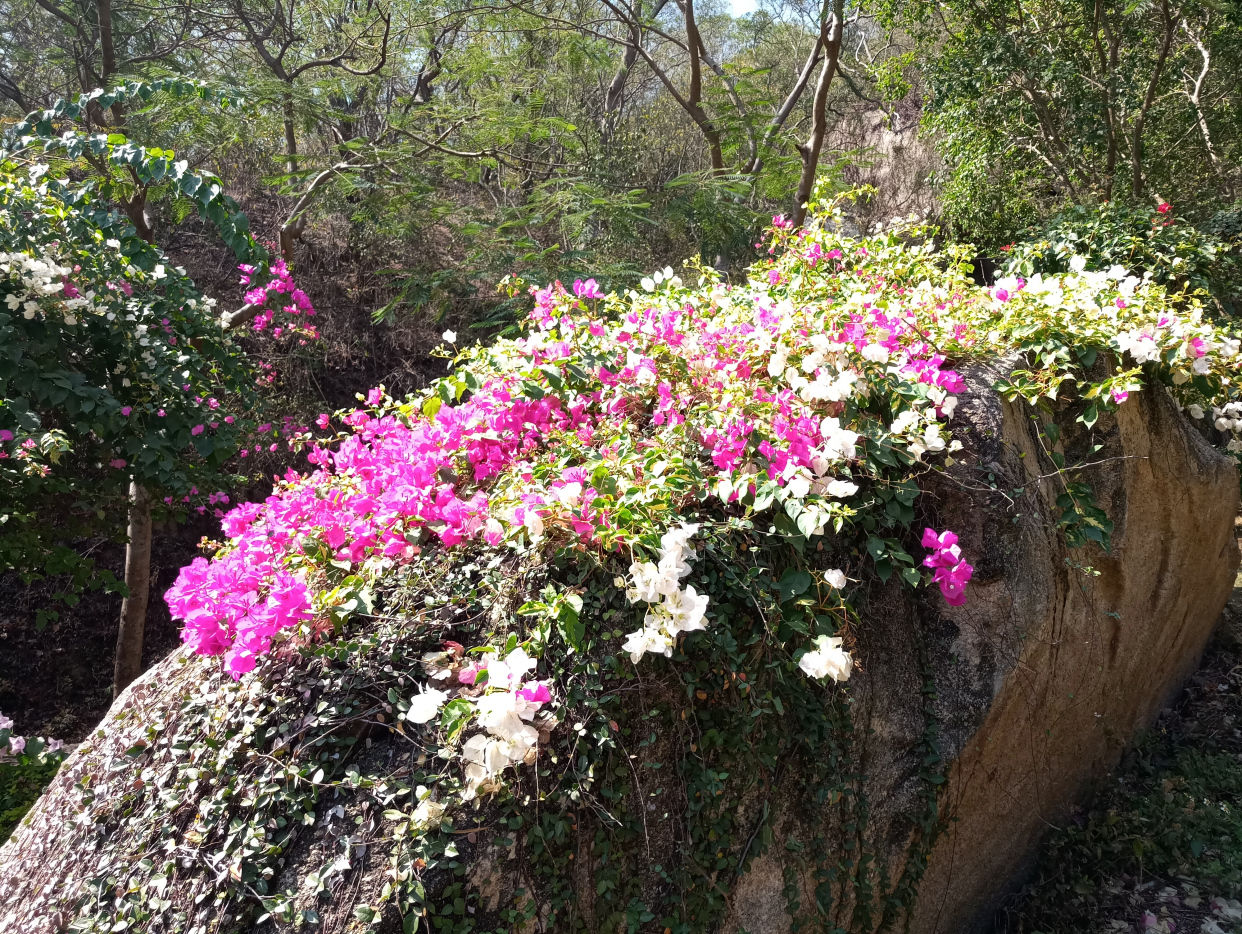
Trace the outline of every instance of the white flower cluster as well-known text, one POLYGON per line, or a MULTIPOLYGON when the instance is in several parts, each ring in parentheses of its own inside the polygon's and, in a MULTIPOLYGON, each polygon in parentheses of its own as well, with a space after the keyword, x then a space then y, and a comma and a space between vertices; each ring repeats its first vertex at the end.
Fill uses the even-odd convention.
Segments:
MULTIPOLYGON (((1212 411, 1214 427, 1218 430, 1224 432, 1231 432, 1236 436, 1227 443, 1227 449, 1232 452, 1242 452, 1242 400, 1228 403, 1222 407, 1213 407, 1212 411)), ((1199 415, 1203 415, 1202 408, 1199 415)))
POLYGON ((666 266, 662 271, 658 271, 649 277, 643 277, 640 284, 642 285, 643 289, 649 292, 655 291, 658 286, 665 282, 675 288, 680 288, 683 284, 681 278, 676 276, 671 266, 666 266))
MULTIPOLYGON (((9 311, 21 311, 24 318, 31 319, 43 313, 43 305, 40 300, 64 291, 63 280, 72 270, 55 262, 54 258, 46 255, 40 258, 24 252, 5 253, 0 251, 0 275, 10 279, 10 284, 17 288, 4 297, 4 301, 9 311)), ((76 323, 71 314, 65 320, 70 324, 76 323)))
MULTIPOLYGON (((466 783, 462 800, 474 799, 483 784, 492 780, 510 766, 534 761, 540 730, 533 722, 551 696, 547 684, 527 681, 527 675, 536 667, 536 660, 519 646, 502 657, 490 648, 475 662, 462 666, 458 660, 447 660, 443 653, 434 653, 424 658, 424 664, 435 681, 454 681, 471 688, 485 671, 486 679, 483 692, 472 696, 458 695, 473 704, 475 718, 484 731, 470 736, 462 746, 466 783)), ((430 687, 412 698, 404 718, 411 722, 426 723, 435 718, 453 695, 451 691, 430 687)), ((434 802, 427 799, 423 811, 428 814, 440 812, 434 802)))
POLYGON ((680 582, 692 571, 689 562, 695 551, 689 540, 699 529, 698 524, 682 524, 666 532, 661 539, 661 552, 659 562, 634 562, 630 569, 632 587, 627 592, 630 601, 650 603, 642 628, 628 635, 623 647, 636 664, 645 653, 659 653, 670 658, 676 637, 680 633, 706 629, 705 612, 709 602, 707 595, 699 595, 690 584, 683 589, 680 582))
POLYGON ((1213 407, 1214 426, 1221 431, 1242 431, 1242 401, 1229 403, 1222 407, 1213 407))
MULTIPOLYGON (((925 453, 938 453, 947 449, 952 452, 961 450, 961 441, 950 441, 943 436, 941 423, 935 420, 933 412, 911 408, 901 411, 890 426, 890 432, 905 439, 908 452, 919 461, 925 453)), ((948 396, 947 399, 955 406, 956 396, 948 396)), ((945 417, 952 413, 950 407, 945 417)))
POLYGON ((843 639, 822 635, 815 640, 815 648, 805 653, 799 660, 799 668, 810 677, 820 679, 829 677, 838 682, 847 680, 851 676, 853 665, 852 658, 842 646, 843 639))
MULTIPOLYGON (((134 360, 118 365, 113 373, 119 376, 131 368, 145 377, 159 365, 156 350, 166 358, 181 361, 188 359, 155 333, 155 317, 143 303, 126 299, 126 288, 132 293, 132 286, 108 282, 110 293, 91 289, 79 290, 71 279, 77 268, 61 264, 45 245, 40 256, 32 252, 0 252, 0 282, 7 280, 8 293, 3 300, 8 311, 21 313, 27 321, 56 314, 65 326, 73 327, 82 322, 85 315, 97 316, 122 329, 137 345, 134 360), (139 323, 144 316, 150 323, 139 323)), ((104 246, 117 252, 120 264, 127 270, 121 278, 130 279, 139 274, 119 252, 120 242, 110 239, 104 246)), ((166 276, 165 266, 157 264, 150 275, 158 279, 166 276)), ((130 378, 121 379, 121 386, 131 386, 130 378)), ((197 304, 191 299, 186 303, 193 307, 197 304)))
POLYGON ((1130 355, 1137 363, 1142 364, 1155 360, 1160 354, 1160 348, 1152 334, 1145 331, 1132 329, 1128 331, 1120 333, 1116 337, 1116 343, 1119 350, 1130 355))

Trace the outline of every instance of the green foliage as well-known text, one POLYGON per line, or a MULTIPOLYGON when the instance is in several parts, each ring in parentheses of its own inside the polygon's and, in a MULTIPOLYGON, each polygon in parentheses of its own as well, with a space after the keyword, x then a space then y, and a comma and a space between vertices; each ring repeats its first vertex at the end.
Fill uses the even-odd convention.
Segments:
MULTIPOLYGON (((23 752, 17 755, 0 755, 0 847, 6 841, 22 818, 52 780, 65 756, 64 752, 51 750, 43 740, 30 738, 26 742, 23 752)), ((0 747, 7 744, 11 730, 3 730, 0 739, 0 747)))
POLYGON ((1074 206, 1054 216, 1006 250, 1008 257, 1005 269, 1007 274, 1028 277, 1037 272, 1047 275, 1068 272, 1074 256, 1085 258, 1087 269, 1106 270, 1119 265, 1127 275, 1149 278, 1173 290, 1185 288, 1207 294, 1217 313, 1237 315, 1242 292, 1242 236, 1230 232, 1227 216, 1221 215, 1215 229, 1201 229, 1179 217, 1166 205, 1163 212, 1157 208, 1107 203, 1096 207, 1074 206))
POLYGON ((1175 201, 1187 215, 1208 216, 1236 187, 1240 134, 1238 85, 1230 78, 1242 62, 1239 11, 1234 4, 1081 3, 1076 0, 955 0, 942 4, 936 18, 927 4, 883 4, 903 9, 905 25, 913 31, 928 87, 925 121, 947 162, 942 183, 943 210, 956 233, 995 247, 1037 218, 1076 203, 1103 200, 1139 204, 1153 196, 1175 201))
MULTIPOLYGON (((568 656, 549 643, 558 682, 566 686, 567 720, 576 721, 578 754, 552 753, 545 777, 527 778, 500 802, 506 832, 497 845, 516 839, 526 849, 536 888, 547 896, 557 930, 670 930, 678 934, 717 929, 729 905, 733 886, 757 857, 777 847, 790 875, 786 896, 796 930, 837 930, 830 919, 843 915, 833 896, 840 888, 856 893, 851 913, 858 927, 908 906, 937 828, 935 789, 940 780, 933 719, 928 714, 927 813, 908 856, 909 872, 899 881, 882 879, 865 842, 867 802, 853 737, 848 690, 822 688, 778 661, 777 647, 823 625, 838 603, 833 591, 790 550, 775 550, 744 520, 710 539, 691 584, 713 596, 713 623, 700 639, 642 673, 610 653, 607 645, 633 625, 633 612, 610 582, 610 566, 585 574, 565 560, 554 574, 581 595, 590 638, 587 653, 568 656), (778 814, 829 812, 859 832, 842 850, 829 845, 814 821, 802 826, 777 821, 778 814), (584 865, 596 898, 584 904, 575 873, 584 865), (524 802, 532 782, 544 790, 536 815, 524 802), (813 879, 811 903, 801 903, 804 881, 813 879), (592 800, 606 808, 607 819, 592 818, 592 800)), ((819 563, 867 560, 865 555, 820 554, 819 563)), ((452 930, 487 930, 485 923, 452 930)))
MULTIPOLYGON (((248 220, 212 173, 191 172, 187 160, 176 160, 174 151, 138 145, 119 132, 90 134, 64 128, 67 122, 88 122, 94 110, 148 102, 157 95, 197 101, 214 100, 226 105, 232 98, 198 83, 173 78, 149 83, 137 82, 119 85, 106 92, 100 89, 82 95, 72 102, 62 100, 50 109, 33 113, 6 132, 3 157, 28 158, 32 150, 51 160, 58 155, 96 170, 97 177, 81 185, 67 181, 57 185, 57 195, 87 213, 98 227, 128 241, 137 237, 137 231, 114 215, 112 206, 140 194, 144 205, 149 193, 187 199, 196 212, 212 224, 239 261, 264 269, 268 252, 251 237, 248 220)), ((141 253, 141 247, 130 242, 124 243, 125 250, 141 253)))
MULTIPOLYGON (((92 107, 129 103, 162 92, 203 94, 197 85, 173 83, 122 86, 110 94, 94 93, 51 109, 14 128, 8 150, 0 151, 0 299, 0 427, 7 433, 0 470, 0 570, 17 572, 25 581, 61 578, 56 600, 72 606, 83 587, 117 589, 116 580, 79 555, 74 540, 114 533, 131 478, 159 496, 188 497, 218 487, 255 414, 255 375, 237 343, 223 330, 215 303, 111 205, 157 190, 188 201, 243 259, 263 264, 267 254, 251 238, 246 220, 213 176, 192 171, 169 151, 135 145, 121 134, 85 134, 61 128, 60 119, 81 118, 92 107)), ((39 626, 58 615, 55 605, 40 608, 39 626)))

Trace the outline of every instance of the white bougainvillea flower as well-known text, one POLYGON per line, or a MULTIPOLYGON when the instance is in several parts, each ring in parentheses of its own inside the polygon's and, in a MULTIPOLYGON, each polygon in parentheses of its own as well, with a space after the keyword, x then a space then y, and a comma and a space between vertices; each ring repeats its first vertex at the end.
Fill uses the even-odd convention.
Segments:
POLYGON ((419 803, 412 816, 414 823, 420 826, 427 826, 439 822, 445 811, 445 804, 424 797, 419 803))
POLYGON ((657 568, 657 590, 663 596, 667 596, 678 591, 680 580, 689 574, 691 569, 684 552, 680 550, 666 550, 662 555, 657 568))
POLYGON ((683 590, 678 590, 650 608, 644 621, 646 629, 661 631, 670 636, 675 636, 679 633, 706 629, 705 612, 709 602, 708 596, 698 594, 692 586, 688 586, 683 590))
POLYGON ((462 793, 463 800, 468 800, 476 796, 478 790, 483 782, 501 773, 511 762, 509 744, 484 733, 472 735, 463 745, 462 754, 466 764, 465 768, 466 786, 462 793))
POLYGON ((658 601, 662 595, 660 576, 660 571, 654 563, 648 562, 636 562, 630 565, 630 577, 632 585, 628 593, 631 602, 644 602, 653 603, 658 601))
POLYGON ((787 492, 792 496, 799 499, 804 499, 810 492, 812 485, 811 478, 804 469, 795 470, 786 485, 787 492))
POLYGON ((435 717, 449 696, 446 692, 433 688, 428 688, 427 690, 414 696, 411 701, 404 719, 414 723, 427 723, 435 717))
POLYGON ((820 679, 827 677, 839 682, 847 680, 851 675, 853 664, 851 656, 842 647, 842 641, 840 637, 825 636, 821 635, 815 641, 816 648, 805 653, 799 661, 799 668, 810 677, 820 679))
POLYGON ((523 754, 527 748, 534 746, 538 739, 538 731, 521 717, 523 713, 529 715, 534 712, 529 710, 526 702, 520 699, 514 691, 496 691, 484 695, 476 700, 477 715, 479 724, 495 737, 521 747, 523 754), (521 712, 518 705, 522 705, 521 712))
POLYGON ((519 646, 502 659, 493 651, 484 654, 480 665, 487 670, 487 684, 491 687, 509 688, 518 686, 525 677, 536 665, 536 660, 519 646))
POLYGON ((847 583, 847 578, 843 571, 839 569, 832 569, 825 572, 824 576, 826 581, 832 586, 837 589, 843 589, 847 583))
POLYGON ((673 639, 670 635, 657 628, 644 627, 628 634, 622 646, 623 651, 629 653, 632 662, 636 663, 646 654, 662 654, 667 657, 671 657, 673 644, 673 639))
POLYGON ((825 487, 825 492, 830 496, 836 498, 846 498, 855 494, 859 489, 858 485, 850 481, 838 479, 833 479, 828 482, 825 487))

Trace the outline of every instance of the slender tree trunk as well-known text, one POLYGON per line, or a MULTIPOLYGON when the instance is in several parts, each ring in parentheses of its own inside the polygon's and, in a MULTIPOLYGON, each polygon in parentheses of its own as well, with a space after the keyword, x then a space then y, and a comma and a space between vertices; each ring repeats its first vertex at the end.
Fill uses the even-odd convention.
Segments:
POLYGON ((806 61, 786 99, 771 119, 756 153, 747 169, 747 175, 758 176, 764 166, 764 155, 777 137, 808 84, 823 45, 822 34, 817 39, 806 61))
POLYGON ((802 226, 807 214, 807 205, 812 195, 820 156, 827 129, 826 101, 829 89, 836 72, 841 48, 843 28, 844 0, 834 0, 831 18, 820 25, 825 54, 813 99, 811 132, 807 140, 799 148, 802 161, 802 169, 794 205, 793 222, 795 228, 802 226))
POLYGON ((131 197, 121 201, 121 207, 141 238, 149 243, 154 243, 154 231, 146 211, 147 189, 140 184, 135 175, 136 189, 135 194, 131 197))
POLYGON ((285 140, 286 156, 286 171, 291 174, 297 172, 298 165, 297 160, 297 143, 295 129, 295 117, 293 96, 291 88, 284 92, 282 99, 283 128, 285 140))
POLYGON ((1145 180, 1143 168, 1144 150, 1143 134, 1147 114, 1155 102, 1159 85, 1172 44, 1175 27, 1169 8, 1168 0, 1161 0, 1163 31, 1163 38, 1143 102, 1134 122, 1132 141, 1133 158, 1132 169, 1132 193, 1136 198, 1144 194, 1145 180))
POLYGON ((111 8, 111 0, 96 0, 96 10, 99 28, 102 78, 102 83, 105 87, 116 71, 115 46, 113 36, 111 8))
POLYGON ((122 603, 114 665, 113 696, 118 696, 142 671, 142 660, 147 607, 150 585, 151 531, 151 501, 148 491, 136 481, 131 480, 129 495, 128 538, 125 565, 125 582, 128 592, 122 603))
MULTIPOLYGON (((637 19, 628 24, 628 40, 625 46, 621 61, 605 93, 602 118, 600 122, 600 151, 607 151, 620 120, 625 88, 639 55, 639 47, 642 42, 641 22, 637 19)), ((668 0, 656 0, 655 7, 649 15, 653 18, 661 13, 668 0)), ((636 11, 641 17, 643 7, 637 6, 636 11)))
POLYGON ((1198 77, 1191 80, 1190 88, 1186 93, 1194 111, 1197 125, 1213 170, 1221 184, 1225 196, 1231 199, 1233 195, 1233 187, 1217 153, 1213 141, 1210 127, 1202 103, 1203 88, 1211 68, 1211 51, 1202 38, 1193 32, 1187 22, 1183 21, 1182 26, 1202 56, 1202 66, 1198 77))
POLYGON ((1110 26, 1102 0, 1095 0, 1093 28, 1093 41, 1097 54, 1099 80, 1104 88, 1107 141, 1107 152, 1103 183, 1104 196, 1106 200, 1112 200, 1119 146, 1118 141, 1119 128, 1112 84, 1118 68, 1118 43, 1110 26), (1107 51, 1100 37, 1102 32, 1107 45, 1107 51))
POLYGON ((721 134, 702 104, 701 50, 704 46, 697 26, 693 0, 684 0, 683 9, 689 55, 690 81, 683 106, 699 128, 708 144, 709 156, 713 174, 720 175, 725 173, 721 134))
MULTIPOLYGON (((139 483, 131 478, 128 498, 127 539, 124 579, 128 594, 122 602, 114 663, 113 696, 117 697, 141 672, 147 608, 150 585, 151 528, 151 502, 149 492, 139 483)), ((115 48, 112 29, 111 0, 95 0, 100 33, 102 86, 106 87, 116 72, 115 48)), ((146 190, 135 177, 136 194, 122 202, 122 207, 140 236, 149 243, 154 243, 154 233, 145 212, 146 190)), ((113 125, 120 127, 124 125, 125 115, 119 104, 113 104, 113 125)))

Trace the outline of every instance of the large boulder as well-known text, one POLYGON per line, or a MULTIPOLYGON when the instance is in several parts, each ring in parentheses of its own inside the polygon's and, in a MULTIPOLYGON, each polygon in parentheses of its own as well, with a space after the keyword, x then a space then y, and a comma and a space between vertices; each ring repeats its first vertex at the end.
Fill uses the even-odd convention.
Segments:
POLYGON ((992 577, 969 605, 946 611, 958 677, 937 684, 948 720, 968 712, 957 738, 943 802, 947 825, 931 854, 914 913, 913 931, 940 933, 978 929, 1031 858, 1039 838, 1115 764, 1135 733, 1147 726, 1192 672, 1233 588, 1239 555, 1233 525, 1239 502, 1235 465, 1208 445, 1159 388, 1117 409, 1097 438, 1081 430, 1063 439, 1064 449, 1093 464, 1078 477, 1066 478, 1040 466, 1048 442, 1023 406, 976 395, 968 415, 972 425, 974 464, 1001 478, 998 487, 1039 488, 1038 504, 1026 497, 1008 509, 995 498, 982 510, 978 500, 960 495, 948 508, 967 535, 996 543, 992 577), (1066 548, 1057 526, 1059 497, 1067 479, 1083 479, 1091 480, 1097 502, 1114 524, 1111 554, 1084 554, 1066 548), (997 523, 1008 513, 1015 522, 1008 530, 997 523), (1085 445, 1103 440, 1101 449, 1089 455, 1085 445), (972 710, 964 701, 973 695, 980 704, 972 710))
MULTIPOLYGON (((842 694, 849 742, 821 750, 848 763, 835 790, 810 794, 804 766, 792 753, 732 801, 724 772, 714 793, 686 760, 712 762, 710 736, 688 726, 713 701, 652 674, 642 701, 616 706, 623 754, 588 762, 592 736, 568 723, 550 729, 551 750, 505 795, 486 799, 442 833, 415 833, 408 782, 435 752, 393 725, 391 701, 407 684, 428 641, 406 622, 422 613, 415 607, 354 627, 313 654, 291 655, 236 685, 210 660, 176 653, 130 687, 76 752, 0 854, 0 930, 36 934, 66 931, 718 930, 767 934, 810 929, 862 932, 901 926, 922 934, 976 930, 1030 858, 1043 831, 1063 818, 1192 671, 1234 584, 1239 481, 1234 465, 1201 437, 1158 385, 1142 391, 1087 431, 1065 409, 1051 416, 1004 400, 990 389, 998 372, 974 368, 957 417, 967 448, 948 472, 924 483, 938 518, 980 549, 970 602, 958 608, 895 586, 874 585, 856 634, 859 671, 842 694), (1110 550, 1067 546, 1064 484, 1087 479, 1113 527, 1110 550), (696 868, 705 841, 690 837, 687 814, 712 793, 725 795, 714 815, 716 862, 696 868), (1054 469, 1048 455, 1057 448, 1082 467, 1072 478, 1054 469), (418 893, 414 909, 395 893, 418 893)), ((512 612, 533 570, 508 568, 514 592, 494 597, 493 613, 512 612)))

